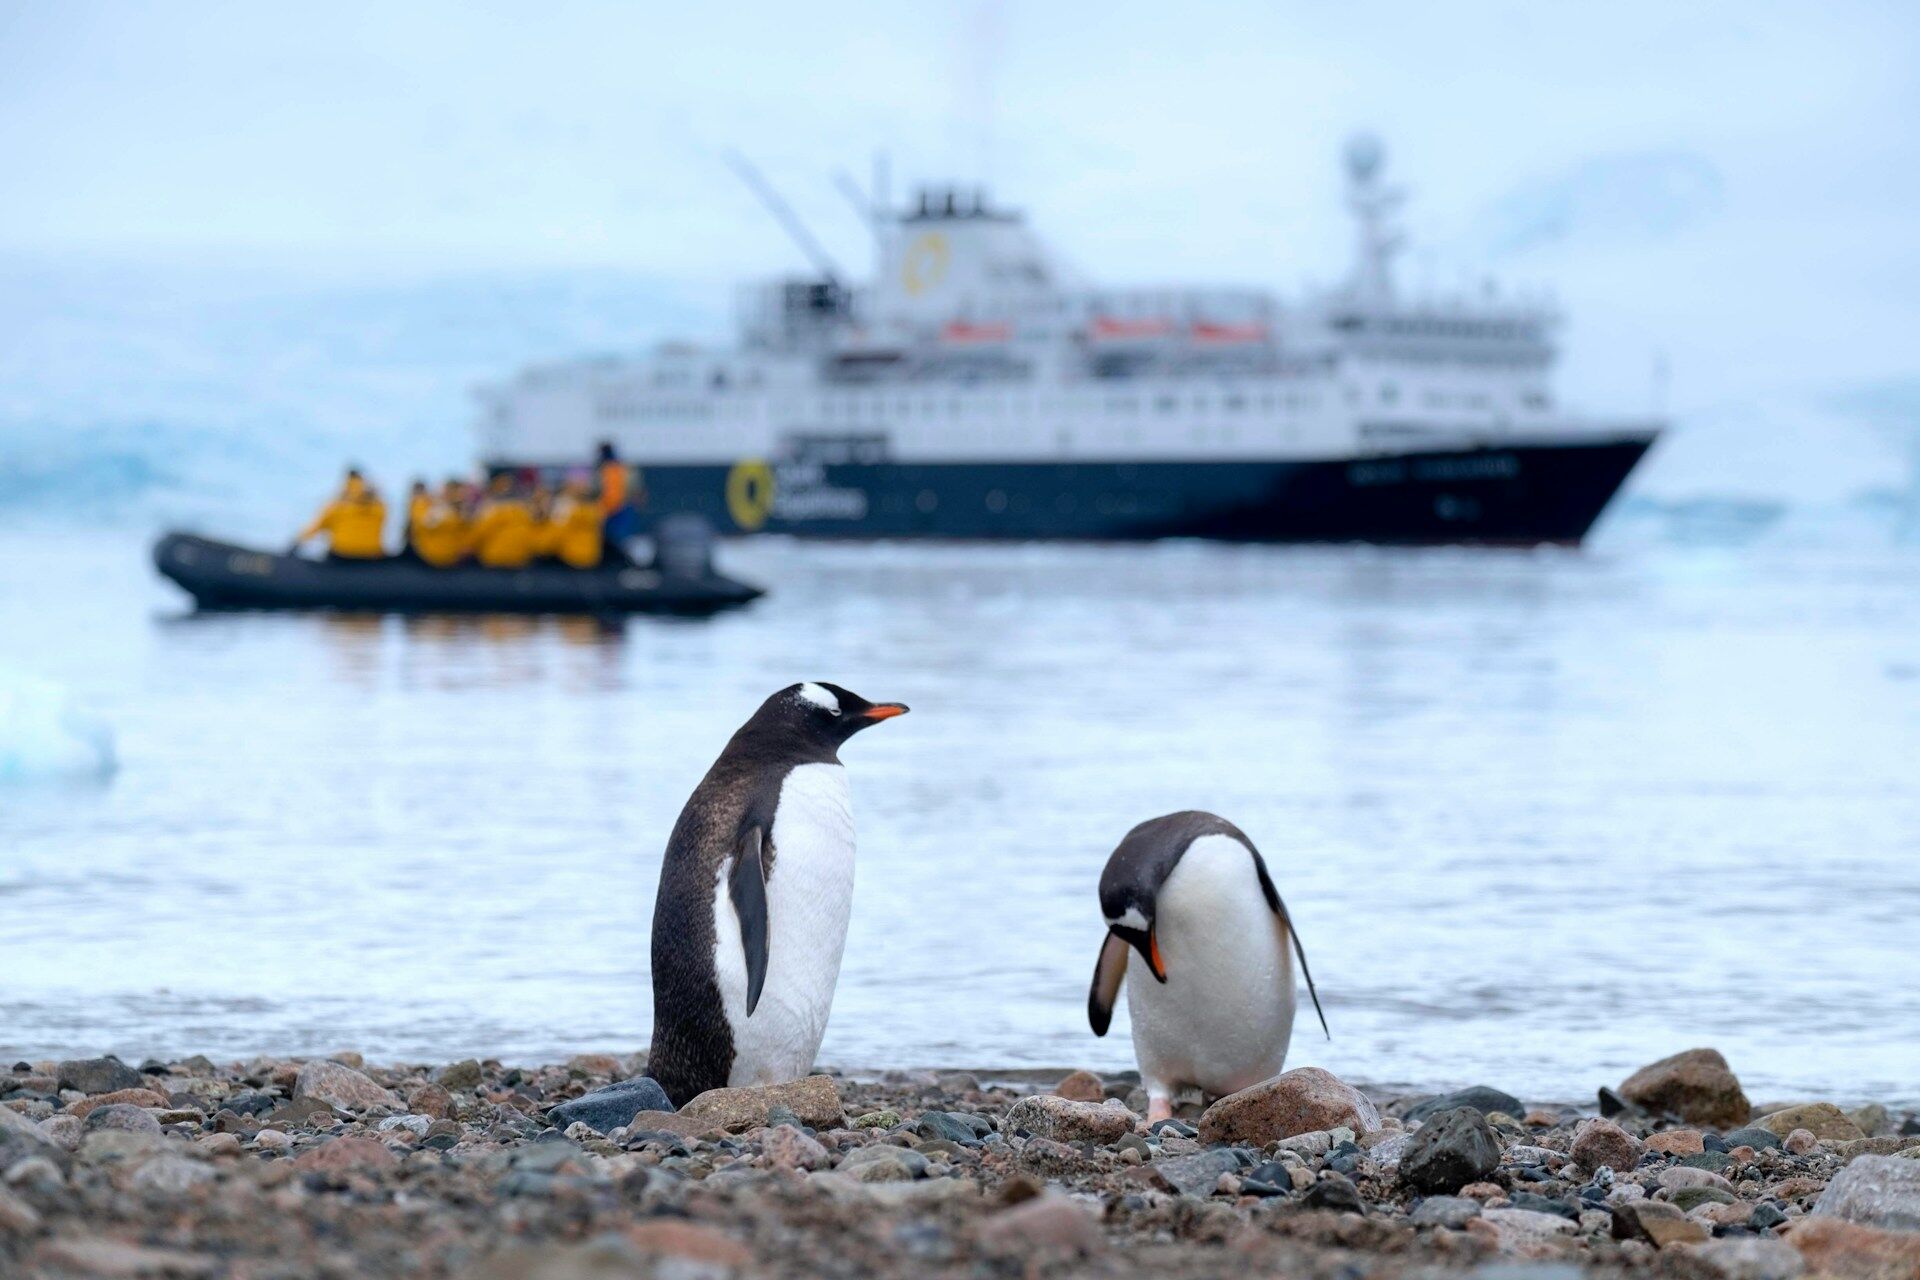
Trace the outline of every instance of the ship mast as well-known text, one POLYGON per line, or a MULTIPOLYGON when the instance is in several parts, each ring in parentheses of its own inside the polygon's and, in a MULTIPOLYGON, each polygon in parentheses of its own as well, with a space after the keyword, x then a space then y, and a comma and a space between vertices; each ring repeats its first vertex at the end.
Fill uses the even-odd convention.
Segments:
POLYGON ((1355 265, 1348 289, 1356 298, 1371 301, 1386 301, 1393 293, 1392 263, 1405 241, 1392 218, 1405 197, 1405 189, 1387 185, 1380 179, 1385 147, 1375 135, 1359 133, 1349 140, 1345 152, 1348 187, 1348 206, 1356 218, 1358 238, 1355 265))

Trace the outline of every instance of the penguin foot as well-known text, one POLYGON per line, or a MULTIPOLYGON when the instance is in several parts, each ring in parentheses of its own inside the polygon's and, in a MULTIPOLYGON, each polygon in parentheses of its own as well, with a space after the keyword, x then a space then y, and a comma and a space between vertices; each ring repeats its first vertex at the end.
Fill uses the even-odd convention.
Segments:
POLYGON ((1147 1120, 1149 1126, 1172 1117, 1172 1101, 1169 1095, 1150 1092, 1147 1120))

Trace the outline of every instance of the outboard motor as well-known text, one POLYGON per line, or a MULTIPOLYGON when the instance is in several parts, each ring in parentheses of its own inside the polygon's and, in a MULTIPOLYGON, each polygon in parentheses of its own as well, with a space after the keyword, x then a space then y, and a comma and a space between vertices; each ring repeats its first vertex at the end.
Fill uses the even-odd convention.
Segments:
POLYGON ((655 528, 655 566, 664 577, 699 579, 712 575, 713 549, 716 536, 712 524, 702 516, 682 512, 663 518, 655 528))

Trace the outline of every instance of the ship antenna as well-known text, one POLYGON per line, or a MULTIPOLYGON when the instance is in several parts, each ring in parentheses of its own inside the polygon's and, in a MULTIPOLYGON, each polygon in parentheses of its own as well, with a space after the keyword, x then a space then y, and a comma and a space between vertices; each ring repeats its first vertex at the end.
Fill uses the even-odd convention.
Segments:
POLYGON ((882 208, 877 199, 861 191, 856 181, 843 170, 836 170, 832 177, 837 188, 847 200, 878 242, 882 237, 882 208))
POLYGON ((730 150, 724 153, 725 161, 749 188, 821 275, 831 284, 840 286, 843 274, 838 266, 787 204, 752 164, 739 152, 730 150))
POLYGON ((1355 294, 1379 300, 1392 295, 1392 260, 1403 244, 1402 234, 1391 224, 1392 215, 1404 199, 1404 190, 1381 183, 1380 172, 1384 159, 1384 147, 1376 136, 1363 133, 1350 138, 1345 155, 1348 183, 1348 204, 1358 223, 1358 249, 1351 289, 1355 294))

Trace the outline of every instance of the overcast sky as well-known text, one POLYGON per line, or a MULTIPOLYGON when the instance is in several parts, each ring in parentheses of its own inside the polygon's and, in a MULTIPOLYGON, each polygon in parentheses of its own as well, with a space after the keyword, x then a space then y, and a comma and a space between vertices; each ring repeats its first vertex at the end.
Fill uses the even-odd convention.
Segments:
POLYGON ((739 276, 797 266, 798 258, 719 158, 736 146, 759 163, 839 257, 864 268, 865 236, 827 176, 843 166, 864 181, 875 149, 891 154, 898 192, 913 178, 986 180, 1097 279, 1297 284, 1338 275, 1350 250, 1336 163, 1343 138, 1364 127, 1386 138, 1391 171, 1412 190, 1407 280, 1448 287, 1472 271, 1557 288, 1575 322, 1574 382, 1641 393, 1656 351, 1668 353, 1681 399, 1913 379, 1920 327, 1920 5, 1615 3, 1027 3, 867 4, 331 3, 313 5, 0 2, 0 251, 300 255, 438 266, 614 265, 643 268, 718 292, 739 276))

